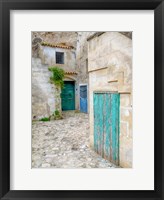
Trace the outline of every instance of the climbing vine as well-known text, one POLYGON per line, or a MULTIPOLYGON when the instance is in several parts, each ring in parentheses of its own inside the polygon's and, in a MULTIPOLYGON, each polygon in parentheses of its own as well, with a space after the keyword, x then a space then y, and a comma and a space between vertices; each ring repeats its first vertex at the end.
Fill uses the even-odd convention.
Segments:
POLYGON ((63 69, 56 67, 50 67, 47 69, 52 72, 52 76, 50 77, 50 81, 56 85, 56 86, 60 86, 62 89, 64 87, 64 83, 63 78, 64 80, 64 74, 65 74, 63 69))

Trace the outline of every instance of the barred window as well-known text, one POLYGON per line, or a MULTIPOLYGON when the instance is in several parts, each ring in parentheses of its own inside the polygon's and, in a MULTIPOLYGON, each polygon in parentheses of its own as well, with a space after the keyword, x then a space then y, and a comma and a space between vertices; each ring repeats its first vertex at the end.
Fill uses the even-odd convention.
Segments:
POLYGON ((56 63, 60 64, 64 64, 64 53, 62 52, 56 52, 56 63))

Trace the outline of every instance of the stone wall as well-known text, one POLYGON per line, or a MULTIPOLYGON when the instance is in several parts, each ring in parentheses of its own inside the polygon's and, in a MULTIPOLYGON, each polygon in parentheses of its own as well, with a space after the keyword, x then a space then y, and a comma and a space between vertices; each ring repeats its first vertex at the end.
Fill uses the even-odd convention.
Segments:
POLYGON ((32 118, 35 119, 40 119, 44 117, 49 117, 55 110, 55 99, 56 101, 58 100, 54 98, 55 90, 55 89, 54 85, 49 83, 50 72, 48 70, 48 65, 45 65, 41 63, 41 59, 39 58, 34 58, 33 56, 32 61, 32 118))
MULTIPOLYGON (((88 85, 89 83, 88 78, 89 80, 88 67, 88 45, 87 38, 96 32, 78 32, 77 37, 76 55, 76 69, 78 73, 77 78, 77 93, 79 94, 79 85, 82 84, 86 84, 88 85)), ((81 109, 79 107, 79 95, 78 96, 77 94, 78 98, 76 98, 77 109, 81 109)), ((88 111, 89 113, 89 108, 88 111)), ((89 104, 88 105, 89 107, 89 104)))
POLYGON ((112 91, 120 93, 120 139, 119 137, 120 147, 119 151, 120 159, 119 157, 120 166, 125 167, 132 167, 132 105, 132 40, 124 35, 118 32, 106 32, 98 36, 94 37, 88 41, 88 60, 89 82, 89 91, 90 113, 90 138, 92 148, 93 146, 93 131, 94 127, 93 106, 93 91, 112 91))
POLYGON ((76 55, 76 59, 78 75, 79 82, 83 84, 84 83, 88 83, 88 45, 87 38, 94 33, 96 32, 78 32, 77 41, 76 55))
POLYGON ((46 41, 46 42, 55 44, 66 43, 66 44, 74 47, 75 48, 76 48, 77 38, 77 32, 57 32, 53 31, 49 32, 42 32, 44 31, 37 32, 33 31, 32 34, 32 39, 36 37, 40 38, 44 41, 46 41))
POLYGON ((45 46, 40 45, 39 50, 39 57, 41 58, 42 64, 47 64, 49 66, 56 66, 63 69, 63 70, 68 71, 75 71, 76 69, 76 61, 75 50, 67 49, 57 48, 45 46), (56 52, 63 52, 64 54, 64 64, 62 64, 56 63, 56 52))

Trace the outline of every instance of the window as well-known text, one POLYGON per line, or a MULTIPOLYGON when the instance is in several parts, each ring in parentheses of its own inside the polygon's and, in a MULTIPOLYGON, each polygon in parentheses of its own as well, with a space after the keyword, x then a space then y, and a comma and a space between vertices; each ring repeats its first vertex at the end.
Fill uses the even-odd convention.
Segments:
POLYGON ((56 63, 60 64, 64 64, 64 53, 62 52, 56 52, 56 63))

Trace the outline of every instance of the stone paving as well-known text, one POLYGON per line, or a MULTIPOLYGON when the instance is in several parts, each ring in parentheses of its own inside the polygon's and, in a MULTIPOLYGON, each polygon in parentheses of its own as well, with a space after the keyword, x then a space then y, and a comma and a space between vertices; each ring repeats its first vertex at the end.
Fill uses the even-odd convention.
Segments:
POLYGON ((59 120, 55 120, 47 122, 35 121, 32 126, 32 168, 115 168, 115 166, 108 161, 104 159, 92 150, 89 146, 89 125, 88 114, 81 113, 77 113, 74 111, 68 112, 63 112, 63 119, 59 120))

